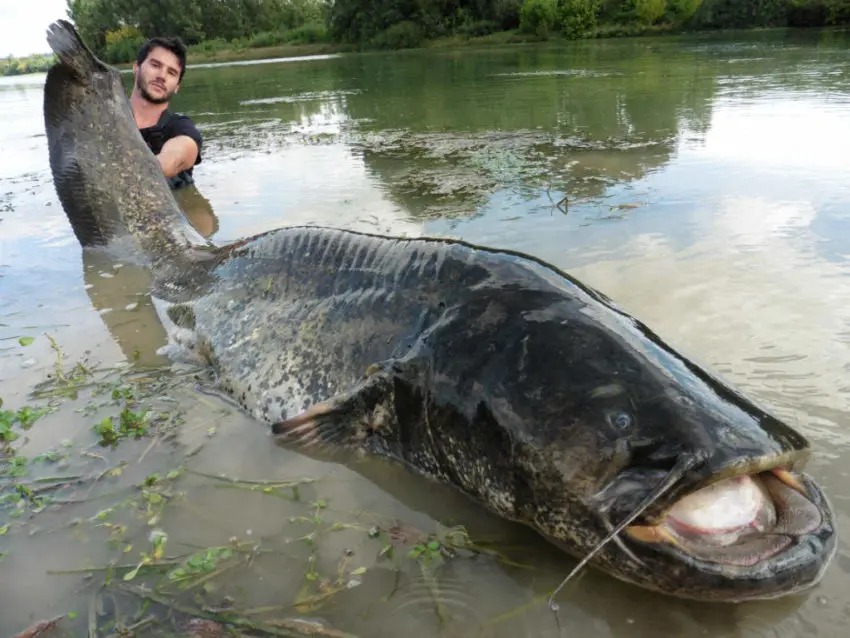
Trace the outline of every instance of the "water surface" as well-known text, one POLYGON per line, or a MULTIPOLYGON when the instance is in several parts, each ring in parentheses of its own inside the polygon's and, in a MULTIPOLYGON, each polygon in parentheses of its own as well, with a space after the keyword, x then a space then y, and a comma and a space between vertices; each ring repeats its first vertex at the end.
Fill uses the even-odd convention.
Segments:
MULTIPOLYGON (((842 542, 850 530, 848 488, 850 382, 850 185, 850 50, 839 32, 678 39, 644 39, 470 50, 336 56, 190 69, 174 107, 194 115, 206 138, 203 163, 196 169, 198 191, 183 194, 182 204, 200 232, 222 242, 284 225, 316 224, 408 235, 442 235, 533 253, 608 294, 682 351, 710 367, 807 434, 816 452, 809 468, 835 501, 842 542)), ((75 502, 12 518, 16 505, 1 512, 0 558, 0 635, 10 635, 37 619, 76 611, 78 618, 65 624, 70 636, 85 632, 101 572, 54 575, 47 570, 80 570, 138 561, 152 528, 168 533, 168 552, 225 544, 233 537, 271 550, 209 589, 208 596, 231 596, 245 606, 277 606, 285 616, 319 619, 338 630, 361 636, 658 636, 843 636, 850 611, 850 561, 843 543, 822 585, 807 595, 779 601, 720 607, 659 597, 590 571, 562 592, 557 620, 544 599, 575 563, 526 530, 492 517, 459 495, 382 462, 364 461, 349 466, 307 457, 272 446, 263 428, 195 387, 190 376, 166 394, 185 411, 176 442, 146 438, 111 449, 97 447, 83 397, 36 422, 19 452, 29 457, 51 450, 66 450, 69 465, 31 471, 49 475, 122 469, 88 488, 67 492, 75 502), (405 552, 419 535, 462 524, 474 540, 487 541, 512 560, 462 555, 430 571, 401 554, 395 571, 368 530, 395 526, 405 552), (162 490, 171 498, 159 516, 145 510, 145 501, 100 520, 95 514, 143 491, 134 487, 155 471, 164 474, 182 465, 193 471, 260 480, 315 479, 300 489, 300 502, 220 485, 198 474, 185 473, 162 490), (346 587, 317 606, 291 607, 303 593, 310 564, 331 579, 346 557, 346 587), (327 504, 322 523, 351 526, 322 534, 312 546, 300 540, 314 528, 296 517, 312 517, 316 500, 327 504)), ((0 393, 8 409, 26 404, 30 389, 53 369, 56 359, 45 332, 62 346, 66 363, 86 357, 106 366, 138 358, 143 365, 160 365, 164 333, 144 292, 147 277, 131 267, 83 257, 53 191, 40 113, 43 75, 0 80, 0 307, 0 393), (25 348, 16 340, 25 334, 37 339, 25 348)))

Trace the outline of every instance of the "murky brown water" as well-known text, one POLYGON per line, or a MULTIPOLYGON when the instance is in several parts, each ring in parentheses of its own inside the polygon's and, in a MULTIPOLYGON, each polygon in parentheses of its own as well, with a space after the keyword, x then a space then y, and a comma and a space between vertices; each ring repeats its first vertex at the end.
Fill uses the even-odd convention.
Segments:
MULTIPOLYGON (((287 224, 326 224, 411 235, 441 234, 534 253, 605 292, 686 353, 709 365, 809 435, 817 453, 809 467, 834 500, 843 541, 848 535, 850 366, 850 155, 850 53, 841 34, 593 42, 580 45, 358 56, 189 70, 177 107, 195 115, 208 139, 205 161, 196 171, 199 190, 183 202, 197 228, 220 242, 287 224)), ((133 595, 98 594, 107 563, 138 564, 154 528, 167 533, 166 557, 238 540, 259 552, 245 565, 238 550, 225 574, 207 581, 206 605, 230 595, 239 609, 274 606, 252 619, 309 618, 358 636, 741 636, 843 636, 850 613, 850 558, 843 543, 822 585, 806 596, 776 602, 717 607, 651 595, 591 571, 562 592, 558 620, 545 606, 546 596, 574 564, 533 534, 489 515, 456 493, 375 460, 340 464, 308 458, 272 445, 264 429, 197 388, 190 370, 178 368, 180 375, 153 403, 162 413, 179 408, 184 416, 173 441, 161 434, 103 449, 90 428, 118 408, 87 415, 85 393, 33 424, 18 452, 31 460, 29 477, 97 475, 117 466, 121 473, 42 493, 70 503, 0 503, 0 599, 0 636, 15 634, 35 620, 75 612, 61 623, 68 635, 85 635, 90 627, 117 616, 125 626, 139 620, 133 595), (430 569, 404 555, 419 538, 458 525, 505 556, 463 554, 430 569), (315 480, 297 489, 251 490, 197 473, 270 481, 315 480), (379 554, 387 541, 369 536, 373 528, 396 530, 397 566, 379 554), (338 592, 306 604, 324 577, 333 585, 348 550, 338 592), (145 477, 180 469, 183 474, 141 490, 145 477), (67 458, 54 464, 34 459, 52 449, 67 458), (131 497, 137 506, 103 513, 131 497)), ((142 365, 160 365, 164 333, 147 298, 145 273, 82 256, 52 189, 40 114, 43 76, 0 80, 0 395, 7 410, 31 403, 28 392, 52 370, 57 359, 45 332, 62 347, 67 367, 86 356, 105 367, 138 358, 142 365), (31 346, 18 345, 20 336, 36 337, 31 346)))

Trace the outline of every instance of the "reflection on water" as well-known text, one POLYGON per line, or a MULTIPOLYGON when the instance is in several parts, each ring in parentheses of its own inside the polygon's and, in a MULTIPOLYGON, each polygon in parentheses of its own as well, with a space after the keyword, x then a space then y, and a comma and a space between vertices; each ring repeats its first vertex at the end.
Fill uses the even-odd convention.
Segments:
MULTIPOLYGON (((850 331, 848 144, 850 140, 846 38, 836 31, 676 39, 642 39, 480 50, 415 52, 190 69, 177 108, 195 115, 206 137, 205 161, 196 171, 197 187, 177 192, 179 203, 199 233, 220 243, 283 225, 322 224, 404 235, 447 235, 532 253, 596 286, 688 354, 707 364, 810 436, 817 453, 809 467, 833 497, 843 538, 850 532, 847 492, 850 331)), ((20 452, 30 458, 61 447, 68 467, 32 463, 32 475, 96 475, 121 466, 95 483, 58 490, 68 502, 13 519, 17 504, 0 503, 0 577, 0 635, 11 635, 37 618, 79 611, 78 632, 85 632, 100 575, 46 573, 137 562, 155 527, 168 532, 168 553, 226 543, 232 536, 267 551, 212 583, 204 599, 217 606, 228 595, 243 607, 274 606, 283 616, 318 618, 333 628, 363 636, 735 636, 842 636, 849 609, 850 558, 842 547, 822 586, 806 597, 718 608, 657 597, 590 571, 563 591, 558 621, 545 607, 545 597, 575 563, 526 530, 495 518, 456 493, 379 460, 312 458, 272 445, 263 429, 208 392, 208 379, 181 363, 173 387, 153 393, 162 415, 179 408, 182 420, 172 441, 164 431, 112 449, 97 447, 84 395, 33 425, 20 452), (431 571, 405 554, 425 534, 443 534, 461 524, 491 552, 464 554, 431 571), (190 472, 153 486, 168 498, 160 516, 147 511, 148 502, 98 518, 98 512, 145 493, 136 486, 156 471, 162 477, 183 464, 190 472), (284 494, 225 484, 193 471, 262 481, 309 479, 296 501, 284 494), (316 606, 304 602, 312 587, 343 572, 344 588, 316 606), (306 544, 320 499, 325 530, 306 544), (387 557, 379 527, 400 550, 394 567, 387 557), (310 564, 323 578, 310 580, 310 564)), ((163 365, 165 334, 147 295, 148 274, 95 253, 81 254, 52 190, 40 117, 41 83, 0 81, 0 144, 9 151, 0 158, 0 379, 5 409, 25 405, 29 388, 54 370, 56 355, 43 333, 56 337, 69 363, 88 356, 104 367, 134 360, 145 366, 163 365), (25 348, 16 339, 28 335, 37 339, 25 348)), ((117 601, 126 617, 133 597, 117 601)))
POLYGON ((175 191, 176 200, 190 223, 205 238, 210 238, 219 230, 219 221, 208 198, 199 191, 194 184, 175 191))
MULTIPOLYGON (((104 254, 97 251, 81 252, 84 287, 91 301, 91 306, 99 315, 125 359, 146 365, 165 364, 167 359, 157 354, 157 350, 167 344, 167 335, 148 292, 151 281, 148 271, 134 265, 116 262, 104 254)), ((178 203, 192 226, 205 238, 211 238, 218 229, 218 219, 213 210, 210 201, 193 185, 173 191, 178 203)))

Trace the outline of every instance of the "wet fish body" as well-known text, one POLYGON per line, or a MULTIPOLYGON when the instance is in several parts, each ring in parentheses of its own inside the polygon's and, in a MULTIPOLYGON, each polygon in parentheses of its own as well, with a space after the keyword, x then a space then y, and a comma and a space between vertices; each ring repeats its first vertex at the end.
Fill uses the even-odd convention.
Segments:
POLYGON ((85 250, 133 251, 149 264, 174 351, 203 360, 214 372, 220 388, 288 445, 361 450, 394 458, 423 474, 454 486, 503 518, 529 525, 558 546, 618 578, 655 591, 686 598, 731 601, 776 597, 809 589, 821 579, 836 549, 834 514, 821 488, 802 471, 811 451, 806 438, 679 353, 603 295, 532 256, 450 240, 394 238, 326 228, 283 228, 219 247, 207 245, 187 228, 152 155, 141 152, 117 73, 93 57, 67 22, 53 24, 48 39, 61 60, 48 76, 45 91, 45 120, 57 193, 85 250), (123 198, 124 172, 117 179, 96 171, 93 162, 104 146, 140 165, 133 188, 151 197, 123 198), (115 125, 98 131, 104 111, 115 125))

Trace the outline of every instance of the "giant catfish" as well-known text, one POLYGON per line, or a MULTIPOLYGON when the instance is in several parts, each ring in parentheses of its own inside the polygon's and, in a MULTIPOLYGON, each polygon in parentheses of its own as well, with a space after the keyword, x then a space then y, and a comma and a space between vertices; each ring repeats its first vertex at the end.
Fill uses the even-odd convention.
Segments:
POLYGON ((118 72, 95 57, 69 22, 58 21, 48 29, 48 40, 59 61, 48 73, 44 94, 44 117, 55 189, 82 249, 134 256, 152 272, 152 295, 168 307, 163 317, 173 349, 194 356, 213 371, 219 388, 287 445, 336 447, 391 457, 434 480, 450 484, 501 517, 528 525, 555 545, 615 577, 657 592, 695 600, 732 601, 777 597, 809 589, 820 580, 836 549, 835 516, 822 490, 803 470, 811 449, 804 436, 680 353, 602 294, 533 256, 445 239, 387 237, 320 227, 280 228, 218 247, 205 242, 187 223, 136 126, 118 72))

